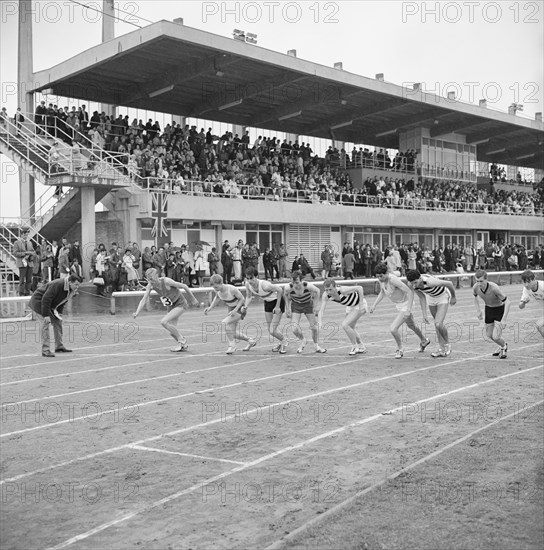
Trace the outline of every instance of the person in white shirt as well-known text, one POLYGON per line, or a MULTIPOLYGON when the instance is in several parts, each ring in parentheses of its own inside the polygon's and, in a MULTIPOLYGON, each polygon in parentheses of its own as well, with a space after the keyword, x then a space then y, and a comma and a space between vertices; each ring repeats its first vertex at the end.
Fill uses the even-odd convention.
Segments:
POLYGON ((402 338, 399 329, 405 323, 410 330, 413 331, 420 340, 420 346, 419 351, 423 353, 430 342, 416 325, 412 314, 412 310, 414 295, 414 290, 401 281, 399 277, 390 272, 386 263, 382 262, 376 266, 375 273, 380 285, 380 292, 370 310, 370 314, 374 312, 377 306, 386 296, 394 303, 398 313, 390 327, 390 331, 396 341, 397 347, 395 358, 400 360, 404 355, 402 338))
MULTIPOLYGON (((536 280, 535 274, 530 270, 526 270, 520 275, 524 286, 520 300, 519 308, 523 310, 532 297, 537 301, 544 302, 544 282, 536 280)), ((536 327, 539 333, 544 337, 544 314, 540 319, 536 321, 536 327)), ((539 308, 542 314, 542 304, 539 308)))

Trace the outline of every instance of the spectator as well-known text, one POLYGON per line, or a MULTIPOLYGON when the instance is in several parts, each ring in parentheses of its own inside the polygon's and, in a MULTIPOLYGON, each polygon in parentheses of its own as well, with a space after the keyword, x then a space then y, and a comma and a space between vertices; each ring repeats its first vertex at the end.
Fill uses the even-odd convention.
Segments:
POLYGON ((21 237, 13 244, 13 254, 16 259, 16 266, 19 271, 19 296, 29 296, 31 292, 32 277, 34 264, 36 257, 35 251, 29 238, 29 228, 24 228, 21 232, 21 237))

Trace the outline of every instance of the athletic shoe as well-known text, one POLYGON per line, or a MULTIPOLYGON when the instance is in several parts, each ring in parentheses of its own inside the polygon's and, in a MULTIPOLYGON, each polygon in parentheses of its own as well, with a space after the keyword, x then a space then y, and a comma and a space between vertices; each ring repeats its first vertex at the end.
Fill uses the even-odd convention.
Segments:
POLYGON ((252 348, 256 346, 257 342, 255 339, 249 339, 247 345, 241 350, 244 351, 248 351, 252 348))
POLYGON ((300 354, 303 352, 305 347, 307 343, 307 340, 304 338, 299 346, 297 350, 297 353, 300 354))
POLYGON ((227 355, 231 355, 236 351, 236 347, 234 346, 229 346, 226 352, 227 355))
POLYGON ((280 343, 276 345, 272 348, 272 352, 279 352, 281 348, 282 344, 280 343))
POLYGON ((399 349, 397 349, 395 355, 395 359, 399 359, 403 358, 403 351, 399 349))
POLYGON ((504 359, 507 358, 508 345, 506 342, 504 348, 501 348, 500 354, 499 357, 500 359, 504 359))
POLYGON ((431 353, 431 357, 445 357, 447 356, 447 352, 444 350, 440 349, 436 351, 431 353))
POLYGON ((353 346, 350 351, 349 354, 350 356, 354 356, 358 353, 358 349, 360 349, 356 346, 353 346))
POLYGON ((188 350, 188 344, 179 342, 177 345, 171 348, 170 349, 171 352, 183 352, 188 350))
POLYGON ((500 356, 502 349, 500 346, 499 348, 497 348, 495 352, 491 355, 495 357, 496 357, 500 356))
POLYGON ((367 353, 367 348, 365 346, 361 345, 357 348, 357 354, 363 354, 367 353))
POLYGON ((446 344, 445 347, 446 356, 448 356, 450 355, 452 350, 451 345, 452 344, 446 344))
POLYGON ((280 345, 279 353, 282 354, 286 354, 288 345, 290 343, 286 340, 284 340, 280 345))
POLYGON ((424 342, 420 343, 420 345, 419 352, 421 353, 425 351, 426 347, 431 343, 430 339, 427 338, 424 342))
POLYGON ((318 353, 326 353, 327 351, 327 349, 323 348, 318 345, 316 345, 315 348, 315 352, 318 353))

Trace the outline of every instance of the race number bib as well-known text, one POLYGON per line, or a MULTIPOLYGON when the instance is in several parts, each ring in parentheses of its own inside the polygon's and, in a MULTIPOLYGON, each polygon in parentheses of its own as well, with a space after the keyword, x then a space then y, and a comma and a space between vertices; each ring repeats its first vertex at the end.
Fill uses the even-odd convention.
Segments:
POLYGON ((161 296, 160 299, 161 303, 162 301, 163 306, 168 307, 172 306, 172 301, 170 298, 161 296))

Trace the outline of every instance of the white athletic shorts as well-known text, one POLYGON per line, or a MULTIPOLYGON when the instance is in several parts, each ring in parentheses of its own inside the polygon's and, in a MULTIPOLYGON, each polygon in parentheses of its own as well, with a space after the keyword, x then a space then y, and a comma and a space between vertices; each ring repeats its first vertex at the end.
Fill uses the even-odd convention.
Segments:
POLYGON ((395 306, 398 311, 404 313, 409 313, 408 305, 408 301, 403 302, 395 303, 395 306))
POLYGON ((436 306, 442 304, 448 304, 451 296, 449 291, 446 288, 446 291, 440 295, 438 296, 426 295, 427 303, 430 306, 436 306))

